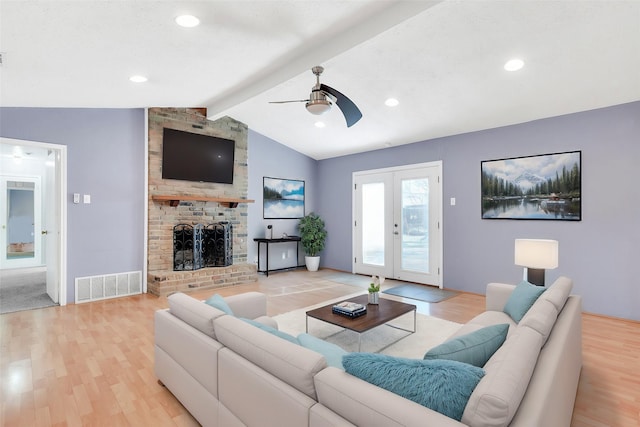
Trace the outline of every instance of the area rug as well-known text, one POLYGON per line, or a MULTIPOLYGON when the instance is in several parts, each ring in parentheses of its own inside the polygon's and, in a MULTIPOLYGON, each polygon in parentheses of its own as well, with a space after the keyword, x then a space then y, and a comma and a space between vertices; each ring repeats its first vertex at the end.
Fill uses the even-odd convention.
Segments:
POLYGON ((425 285, 406 284, 404 285, 398 286, 382 291, 383 293, 432 303, 440 302, 457 295, 458 292, 441 289, 425 285))
MULTIPOLYGON (((427 350, 443 342, 462 326, 457 323, 418 313, 416 319, 416 333, 411 333, 386 325, 375 328, 362 334, 361 341, 361 352, 377 352, 398 357, 415 358, 422 358, 427 350)), ((335 344, 350 352, 358 352, 358 334, 316 319, 309 318, 309 334, 318 337, 335 344)), ((327 302, 322 304, 293 311, 275 316, 279 329, 295 336, 305 331, 306 311, 331 303, 327 302)), ((413 314, 409 313, 391 322, 392 325, 407 329, 413 329, 413 314)))
POLYGON ((357 274, 346 273, 338 272, 337 272, 323 276, 324 279, 335 282, 354 286, 363 287, 368 287, 371 281, 371 277, 357 274))

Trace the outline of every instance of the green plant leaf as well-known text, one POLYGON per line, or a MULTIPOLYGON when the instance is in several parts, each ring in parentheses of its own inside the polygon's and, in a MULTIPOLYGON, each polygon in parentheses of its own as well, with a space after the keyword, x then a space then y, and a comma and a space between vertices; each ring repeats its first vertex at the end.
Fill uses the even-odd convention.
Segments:
POLYGON ((308 256, 317 256, 324 249, 326 238, 328 233, 325 229, 325 224, 321 217, 313 212, 300 219, 298 226, 301 236, 301 243, 305 251, 308 256))

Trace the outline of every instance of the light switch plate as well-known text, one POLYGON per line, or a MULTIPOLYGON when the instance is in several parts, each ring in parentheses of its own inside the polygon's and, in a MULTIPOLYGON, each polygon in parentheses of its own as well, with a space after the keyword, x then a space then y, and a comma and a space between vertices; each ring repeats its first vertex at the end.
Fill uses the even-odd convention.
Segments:
POLYGON ((455 206, 456 202, 456 200, 453 196, 451 199, 450 197, 450 204, 451 206, 455 206))
POLYGON ((83 200, 84 204, 90 204, 91 202, 91 196, 89 194, 85 194, 83 197, 85 198, 83 200))
POLYGON ((80 202, 80 194, 78 193, 74 193, 73 196, 73 203, 75 204, 79 204, 80 202))

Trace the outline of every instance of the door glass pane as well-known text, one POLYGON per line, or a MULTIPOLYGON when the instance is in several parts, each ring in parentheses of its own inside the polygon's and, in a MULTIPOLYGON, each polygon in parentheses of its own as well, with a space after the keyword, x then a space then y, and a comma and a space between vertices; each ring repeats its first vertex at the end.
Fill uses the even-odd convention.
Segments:
POLYGON ((380 182, 378 183, 368 183, 362 185, 362 241, 363 263, 380 266, 384 266, 385 254, 385 235, 384 230, 385 219, 384 200, 385 196, 384 191, 384 183, 380 182))
POLYGON ((402 233, 401 256, 401 269, 425 273, 429 272, 429 182, 428 178, 419 178, 417 179, 408 179, 402 180, 402 233))
POLYGON ((7 259, 34 258, 34 238, 35 234, 34 225, 34 182, 29 182, 7 181, 7 210, 6 214, 7 234, 7 259))

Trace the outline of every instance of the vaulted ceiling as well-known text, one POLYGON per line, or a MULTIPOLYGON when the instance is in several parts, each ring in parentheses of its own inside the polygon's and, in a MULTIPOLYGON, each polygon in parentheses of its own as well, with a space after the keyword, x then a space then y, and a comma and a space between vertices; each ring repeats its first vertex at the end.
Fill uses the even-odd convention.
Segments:
POLYGON ((207 107, 211 119, 227 115, 245 123, 252 129, 313 158, 322 159, 640 100, 640 1, 502 0, 417 1, 239 0, 186 1, 152 0, 56 1, 0 0, 0 106, 22 107, 136 108, 141 107, 207 107), (268 101, 307 99, 316 79, 310 69, 317 64, 325 67, 320 81, 344 93, 358 105, 364 118, 349 128, 336 105, 321 117, 309 114, 302 103, 272 104, 268 101), (185 14, 197 16, 201 24, 190 29, 177 26, 174 18, 185 14), (512 57, 525 61, 520 71, 506 71, 502 66, 512 57), (142 84, 129 81, 131 75, 144 75, 149 79, 142 84), (396 108, 384 105, 388 97, 399 100, 396 108))

